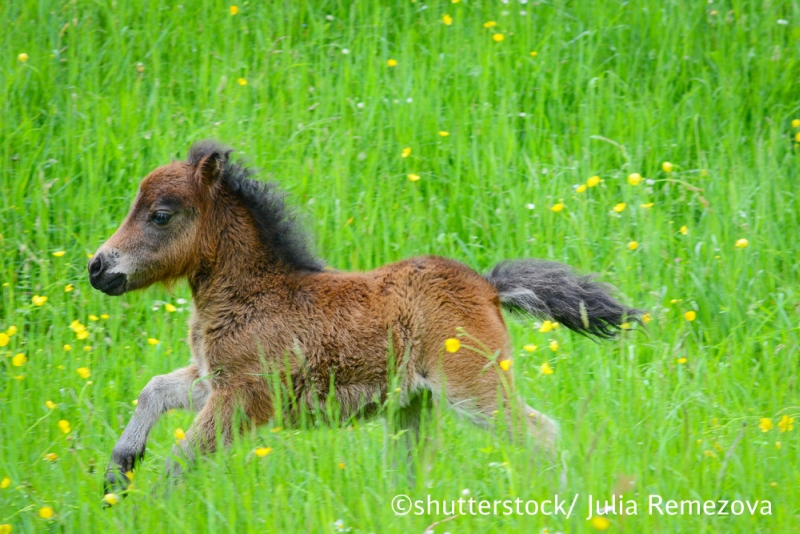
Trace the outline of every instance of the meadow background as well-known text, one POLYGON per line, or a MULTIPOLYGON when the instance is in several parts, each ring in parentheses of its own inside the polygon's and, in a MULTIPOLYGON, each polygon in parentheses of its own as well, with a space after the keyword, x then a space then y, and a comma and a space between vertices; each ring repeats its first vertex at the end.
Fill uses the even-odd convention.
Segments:
POLYGON ((389 503, 396 493, 439 498, 546 499, 558 490, 553 477, 531 461, 532 448, 515 446, 446 414, 429 431, 436 437, 433 467, 410 481, 394 474, 393 441, 379 418, 344 428, 289 429, 263 428, 206 460, 166 497, 152 491, 178 428, 189 428, 191 414, 167 413, 151 434, 147 459, 137 469, 133 494, 112 509, 102 510, 102 478, 111 449, 133 410, 132 402, 151 377, 187 364, 188 287, 154 288, 113 299, 91 289, 86 276, 87 256, 111 235, 126 213, 141 178, 158 165, 184 157, 191 142, 208 136, 224 141, 259 169, 261 178, 283 183, 316 239, 316 249, 330 266, 360 271, 413 255, 441 253, 483 272, 504 258, 537 257, 566 262, 620 287, 624 300, 650 311, 649 335, 631 331, 616 341, 598 344, 560 329, 541 333, 537 323, 509 321, 516 353, 511 372, 528 403, 560 421, 568 483, 562 494, 582 494, 574 517, 460 517, 434 530, 458 532, 797 532, 800 513, 800 403, 797 384, 800 337, 800 203, 800 59, 800 3, 793 1, 643 0, 627 2, 542 1, 254 2, 187 1, 183 3, 19 0, 0 4, 0 332, 0 483, 1 532, 300 532, 420 532, 443 515, 395 517, 389 503), (770 499, 772 517, 659 517, 643 513, 649 492, 675 499, 770 499), (588 493, 604 498, 615 491, 640 502, 640 514, 593 523, 584 520, 588 493), (261 458, 252 453, 257 446, 273 449, 261 458))

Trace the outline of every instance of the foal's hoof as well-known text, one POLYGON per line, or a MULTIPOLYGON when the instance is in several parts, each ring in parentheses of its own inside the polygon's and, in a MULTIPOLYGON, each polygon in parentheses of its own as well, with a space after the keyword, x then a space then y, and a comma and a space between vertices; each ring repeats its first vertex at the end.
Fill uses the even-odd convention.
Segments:
POLYGON ((106 474, 104 484, 104 491, 103 506, 108 507, 112 506, 125 496, 125 491, 128 488, 130 481, 129 477, 124 473, 118 470, 109 470, 106 474))

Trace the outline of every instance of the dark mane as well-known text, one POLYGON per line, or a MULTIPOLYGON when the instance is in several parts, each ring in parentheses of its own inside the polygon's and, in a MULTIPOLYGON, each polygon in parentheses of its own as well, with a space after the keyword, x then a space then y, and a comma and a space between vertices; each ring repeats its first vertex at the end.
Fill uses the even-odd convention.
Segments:
POLYGON ((212 155, 217 159, 221 173, 221 181, 231 194, 237 197, 249 211, 256 225, 260 241, 282 261, 290 267, 301 270, 318 271, 323 270, 323 264, 310 251, 308 236, 296 220, 296 214, 285 202, 287 194, 279 189, 277 184, 258 181, 250 178, 255 174, 254 170, 230 159, 230 154, 234 151, 215 141, 205 140, 196 142, 189 149, 187 161, 191 166, 197 166, 204 157, 212 155))

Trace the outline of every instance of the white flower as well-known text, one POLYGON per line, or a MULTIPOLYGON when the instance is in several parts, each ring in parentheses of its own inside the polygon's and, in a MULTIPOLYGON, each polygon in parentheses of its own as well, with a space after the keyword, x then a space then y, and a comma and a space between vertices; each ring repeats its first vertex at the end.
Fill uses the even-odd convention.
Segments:
POLYGON ((526 117, 526 113, 525 112, 521 112, 517 115, 520 117, 524 117, 522 118, 526 117))
POLYGON ((465 489, 467 488, 463 489, 461 493, 462 493, 463 496, 468 496, 470 493, 469 489, 465 489))
POLYGON ((187 300, 182 298, 178 298, 177 300, 176 298, 176 303, 180 305, 183 305, 187 303, 187 300))
POLYGON ((347 54, 349 54, 349 49, 345 48, 343 48, 342 51, 342 53, 346 55, 347 54))
POLYGON ((408 102, 406 103, 412 103, 413 101, 413 99, 409 97, 409 99, 408 97, 406 101, 408 102))
POLYGON ((535 204, 531 203, 527 203, 529 204, 526 204, 527 209, 531 210, 535 209, 535 204))
POLYGON ((326 15, 326 20, 331 21, 335 20, 333 19, 335 18, 331 15, 326 15))
POLYGON ((356 104, 356 107, 360 109, 363 109, 365 105, 363 102, 360 102, 356 104))
POLYGON ((777 22, 778 25, 784 25, 784 26, 789 24, 788 20, 782 19, 778 19, 777 22))

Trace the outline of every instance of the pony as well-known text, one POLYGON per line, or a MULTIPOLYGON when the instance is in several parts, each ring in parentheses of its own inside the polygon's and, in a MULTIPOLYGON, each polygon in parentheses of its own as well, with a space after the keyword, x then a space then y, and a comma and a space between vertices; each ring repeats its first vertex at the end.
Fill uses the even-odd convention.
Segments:
POLYGON ((178 408, 196 411, 195 420, 167 461, 166 476, 175 477, 200 454, 209 454, 249 428, 268 423, 279 414, 287 421, 297 421, 301 409, 316 409, 335 400, 343 418, 377 413, 389 394, 398 395, 398 425, 418 437, 420 419, 436 402, 448 406, 480 427, 487 427, 498 410, 545 455, 553 455, 558 433, 555 421, 524 403, 515 390, 508 362, 511 347, 502 309, 557 322, 574 331, 599 339, 614 337, 626 321, 638 321, 641 312, 620 303, 612 295, 612 288, 587 276, 578 276, 565 264, 531 259, 504 261, 483 275, 456 261, 436 256, 415 257, 366 272, 331 271, 312 253, 307 237, 278 185, 254 180, 254 171, 230 157, 232 150, 214 141, 198 141, 190 147, 186 161, 176 161, 151 171, 142 181, 130 211, 116 232, 96 251, 88 265, 90 285, 112 297, 159 283, 187 279, 192 295, 189 341, 192 364, 150 380, 141 392, 133 416, 114 447, 105 477, 105 493, 125 490, 129 473, 144 456, 149 433, 163 412, 178 408), (392 376, 397 376, 396 387, 389 389, 392 376))

